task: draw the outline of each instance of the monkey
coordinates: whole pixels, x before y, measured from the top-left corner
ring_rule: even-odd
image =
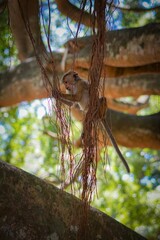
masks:
[[[68,93],[60,93],[60,101],[68,105],[69,106],[74,106],[74,104],[78,104],[80,109],[84,114],[84,115],[87,113],[89,105],[89,83],[85,80],[80,77],[77,72],[76,72],[72,70],[69,71],[63,75],[62,79],[62,83],[63,83],[67,92]],[[105,119],[105,114],[107,107],[107,101],[105,97],[101,97],[100,99],[99,97],[99,107],[100,105],[98,112],[96,116],[100,122],[101,127],[102,127],[106,134],[109,138],[113,146],[119,157],[123,163],[128,173],[130,173],[130,170],[128,165],[119,148],[107,122]],[[54,90],[53,92],[53,98],[54,96]]]

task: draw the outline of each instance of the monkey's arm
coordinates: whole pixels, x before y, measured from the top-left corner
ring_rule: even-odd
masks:
[[[63,103],[70,107],[73,105],[73,102],[64,98],[60,97],[63,95],[67,95],[68,94],[64,94],[60,92],[60,96],[59,93],[58,95],[56,91],[52,90],[52,95],[55,99],[59,100]]]
[[[101,120],[101,124],[103,128],[108,136],[111,142],[119,157],[122,161],[128,173],[130,173],[130,170],[128,165],[119,148],[113,135],[112,134],[112,133],[108,124],[105,120],[106,119],[101,119],[100,122]]]
[[[65,100],[67,99],[60,98],[60,101],[70,107],[73,106],[74,103],[71,101]]]
[[[80,98],[78,94],[67,94],[61,93],[61,98],[65,100],[73,102],[73,103],[78,102],[79,102]]]

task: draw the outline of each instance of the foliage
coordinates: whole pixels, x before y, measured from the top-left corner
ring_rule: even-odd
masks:
[[[148,238],[150,234],[156,238],[158,234],[159,228],[158,217],[159,219],[160,210],[159,205],[160,203],[158,195],[160,194],[160,167],[158,162],[159,160],[160,151],[158,151],[147,149],[139,150],[141,149],[135,149],[134,151],[129,149],[124,149],[123,153],[127,159],[129,164],[131,168],[131,175],[125,174],[125,170],[121,169],[120,160],[116,158],[115,154],[111,153],[111,149],[109,149],[109,155],[112,160],[111,162],[114,167],[115,171],[112,170],[112,168],[109,169],[106,164],[100,163],[98,169],[98,176],[97,174],[98,184],[97,188],[98,190],[98,198],[94,201],[93,205],[98,208],[115,218],[129,227],[137,231]],[[148,225],[150,227],[148,230]]]
[[[50,5],[44,0],[45,1],[41,1],[41,8],[40,6],[41,12],[40,20],[41,24],[41,30],[43,41],[46,47],[49,48],[47,39],[49,39],[51,49],[57,51],[57,47],[58,48],[60,52],[62,48],[64,43],[68,40],[76,36],[78,24],[77,24],[67,17],[63,15],[58,11],[57,6],[54,1],[50,3]],[[85,35],[89,35],[91,33],[89,29],[82,25],[79,30],[78,35],[79,37],[84,35],[85,31]],[[73,5],[74,4],[80,4],[79,1],[74,1]],[[51,16],[50,20],[48,17],[50,12]],[[49,26],[51,26],[50,28],[49,30]]]
[[[141,13],[131,11],[125,12],[124,13],[120,11],[121,18],[122,22],[121,23],[123,27],[137,27],[145,25],[145,24],[157,21],[158,23],[160,20],[159,11],[145,12],[139,12]],[[148,9],[159,4],[159,1],[145,0],[140,1],[134,0],[124,0],[124,7],[127,6],[128,6],[131,8],[144,8]]]
[[[35,174],[39,174],[42,172],[50,172],[50,170],[54,164],[53,159],[57,159],[57,155],[55,155],[53,150],[58,144],[57,142],[55,143],[49,138],[43,134],[43,126],[42,119],[37,118],[38,111],[42,111],[43,107],[39,103],[37,104],[38,101],[34,101],[34,102],[30,104],[26,103],[21,103],[18,107],[14,107],[7,109],[1,109],[0,116],[0,129],[1,131],[0,140],[2,143],[0,146],[0,155],[1,159],[7,162],[35,173]],[[51,128],[53,128],[51,124]],[[43,169],[43,171],[40,170]]]
[[[0,69],[1,71],[6,69],[12,65],[17,63],[17,53],[11,33],[9,26],[9,21],[7,12],[6,10],[0,14],[0,31],[1,35],[0,40]]]

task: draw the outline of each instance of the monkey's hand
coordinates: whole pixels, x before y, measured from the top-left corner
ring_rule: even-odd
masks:
[[[63,97],[64,94],[59,91],[55,89],[52,90],[52,95],[55,99],[60,101],[70,107],[73,105],[73,102],[70,101],[64,98]]]

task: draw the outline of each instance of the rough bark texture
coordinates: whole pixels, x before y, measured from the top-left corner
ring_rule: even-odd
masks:
[[[37,0],[25,0],[21,1],[17,0],[8,0],[8,5],[10,21],[10,25],[12,33],[14,37],[16,46],[18,50],[19,55],[19,59],[22,61],[29,57],[33,56],[34,54],[33,46],[25,26],[29,26],[32,36],[37,51],[40,52],[43,45],[42,42],[40,33],[39,18],[39,4]]]
[[[109,111],[108,114],[108,118],[111,122],[111,127],[113,134],[120,145],[132,148],[147,148],[160,149],[160,113],[155,114],[146,116],[142,116],[132,115],[122,113],[114,111]]]
[[[83,219],[82,214],[83,211],[82,202],[73,196],[67,193],[62,191],[38,178],[12,166],[1,161],[0,162],[0,214],[0,234],[1,240],[63,240],[70,239],[72,240],[77,239],[78,230],[80,229],[80,223]],[[103,213],[91,207],[88,212],[88,222],[86,235],[86,239],[91,239],[96,240],[100,239],[115,240],[121,240],[119,239],[128,240],[130,239],[135,240],[145,240],[145,238]],[[79,239],[84,239],[84,232],[82,232]]]
[[[119,67],[130,67],[141,66],[147,64],[155,63],[160,61],[160,50],[159,46],[160,40],[160,23],[153,23],[142,27],[117,30],[115,31],[108,31],[106,39],[106,49],[104,63],[107,65]],[[85,67],[89,63],[91,54],[91,50],[92,36],[80,38],[75,42],[75,40],[71,40],[66,43],[69,48],[70,52],[77,50],[78,52],[78,59],[76,59],[76,65],[80,67]],[[84,53],[89,58],[84,58]]]
[[[29,58],[24,62],[17,66],[17,67],[2,73],[0,73],[0,107],[9,106],[11,106],[19,103],[23,101],[30,101],[36,99],[46,98],[47,97],[51,94],[47,92],[45,87],[45,83],[43,81],[40,67],[39,67],[35,58]],[[55,57],[56,61],[60,62],[61,56],[61,54],[57,54]]]
[[[145,74],[150,73],[148,74],[154,73],[152,74],[160,73],[160,62],[156,63],[141,66],[133,67],[114,67],[106,65],[104,66],[103,71],[104,73],[105,71],[106,76],[111,77],[124,77],[141,74]],[[89,64],[85,64],[87,65],[83,68],[76,66],[75,65],[75,70],[79,72],[80,71],[82,76],[82,73],[85,78],[88,76],[88,72]],[[70,63],[68,58],[66,61],[66,70],[70,68]],[[84,56],[85,58],[85,55]],[[87,58],[87,55],[86,56]]]

